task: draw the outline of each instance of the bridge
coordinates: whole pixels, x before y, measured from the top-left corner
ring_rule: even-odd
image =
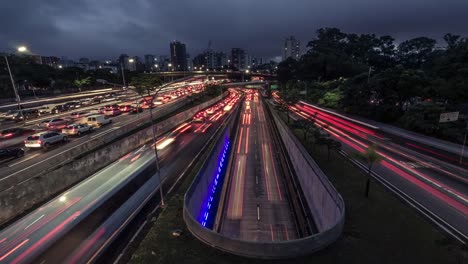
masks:
[[[197,76],[218,77],[222,77],[234,79],[260,78],[266,80],[276,80],[277,77],[276,74],[259,73],[255,72],[237,71],[169,71],[165,72],[153,72],[152,74],[162,77],[163,80],[166,77],[178,78],[190,76]]]

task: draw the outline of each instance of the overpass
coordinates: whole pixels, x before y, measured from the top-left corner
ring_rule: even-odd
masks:
[[[159,76],[163,79],[166,77],[170,77],[174,78],[175,77],[179,78],[181,77],[196,76],[219,77],[223,77],[235,79],[251,78],[253,77],[262,78],[266,80],[276,80],[276,74],[257,73],[253,72],[237,71],[170,71],[166,72],[156,72],[150,73]]]

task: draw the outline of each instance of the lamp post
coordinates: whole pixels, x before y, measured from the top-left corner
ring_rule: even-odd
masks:
[[[468,122],[467,120],[467,125],[465,131],[464,139],[462,147],[460,156],[459,163],[461,166],[463,163],[463,159],[465,147],[467,139],[468,131]]]
[[[124,64],[122,60],[121,63],[121,69],[123,82],[123,86],[126,87],[127,87],[126,82],[125,76],[124,73]],[[134,61],[134,59],[128,59],[129,64],[130,63],[133,63]]]
[[[4,57],[7,67],[12,85],[13,91],[14,89],[15,96],[20,114],[22,119],[24,123],[24,125],[26,125],[26,121],[21,107],[21,100],[12,74],[11,69],[9,65],[8,57],[6,53],[5,52]],[[17,48],[18,53],[19,52],[26,52],[27,50],[27,48],[25,46],[21,46]]]

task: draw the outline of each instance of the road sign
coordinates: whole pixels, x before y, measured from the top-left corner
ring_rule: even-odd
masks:
[[[459,116],[459,112],[450,112],[446,113],[442,113],[440,116],[440,118],[439,123],[448,122],[450,122],[457,121]]]

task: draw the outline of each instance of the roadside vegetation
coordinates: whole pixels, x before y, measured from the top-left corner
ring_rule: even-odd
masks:
[[[204,244],[191,235],[185,225],[182,214],[183,210],[183,197],[195,174],[193,173],[185,179],[181,187],[168,202],[166,207],[161,213],[158,219],[154,219],[154,224],[145,237],[132,257],[129,263],[196,263],[219,264],[237,263],[247,264],[282,263],[286,264],[309,263],[344,263],[348,264],[403,263],[420,263],[455,264],[468,263],[468,251],[447,238],[412,210],[404,205],[383,188],[371,181],[372,188],[367,199],[363,194],[368,175],[341,157],[335,149],[331,149],[325,144],[318,143],[317,138],[321,137],[316,133],[307,131],[299,125],[294,125],[292,119],[289,124],[294,133],[310,153],[344,198],[346,206],[346,219],[344,233],[338,241],[327,248],[312,255],[295,259],[274,261],[249,259],[225,253]],[[182,230],[181,236],[175,236],[171,234],[175,230]],[[281,113],[283,119],[287,121],[286,114]]]
[[[336,28],[322,28],[317,31],[317,36],[307,43],[307,51],[299,60],[287,59],[279,64],[277,73],[283,99],[288,97],[291,101],[305,100],[322,106],[392,124],[421,133],[461,143],[466,125],[464,120],[438,124],[440,113],[459,111],[468,118],[468,39],[457,35],[445,34],[443,43],[438,43],[432,38],[420,37],[404,41],[397,44],[392,36],[377,36],[373,34],[360,34],[346,33]]]

